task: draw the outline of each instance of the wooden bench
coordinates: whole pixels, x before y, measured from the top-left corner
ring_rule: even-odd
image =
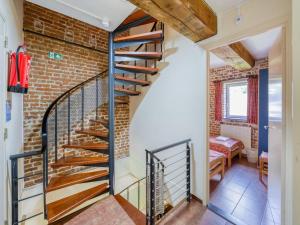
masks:
[[[262,152],[259,158],[259,178],[262,183],[263,181],[262,179],[263,175],[268,175],[268,153],[266,152]]]
[[[219,174],[221,175],[221,179],[225,178],[224,177],[225,169],[225,158],[224,154],[211,150],[209,152],[209,174],[210,180],[214,175]]]

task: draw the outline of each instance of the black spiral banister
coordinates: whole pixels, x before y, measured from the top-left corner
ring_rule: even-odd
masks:
[[[67,102],[68,111],[67,119],[68,132],[67,130],[68,136],[68,145],[70,141],[71,117],[70,102],[70,98],[76,91],[81,89],[82,96],[81,103],[81,110],[82,115],[81,117],[83,125],[84,115],[84,95],[83,88],[88,84],[96,80],[96,94],[98,98],[98,79],[104,78],[104,74],[109,70],[105,70],[97,75],[88,79],[85,81],[75,86],[62,94],[53,101],[47,109],[43,117],[41,133],[42,137],[42,143],[41,154],[43,154],[43,174],[44,206],[44,215],[47,219],[46,195],[46,189],[48,185],[48,161],[49,151],[48,140],[49,136],[48,131],[48,120],[51,113],[54,112],[55,117],[54,124],[54,135],[55,161],[57,161],[58,157],[58,116],[58,107],[60,104],[64,104],[66,99],[68,99]],[[98,101],[96,98],[96,103],[98,107]],[[95,108],[97,108],[96,106],[95,104]],[[97,115],[97,109],[96,112]]]

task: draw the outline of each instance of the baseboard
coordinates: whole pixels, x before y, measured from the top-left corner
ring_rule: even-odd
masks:
[[[195,200],[202,204],[203,204],[203,201],[199,198],[196,196],[192,194],[191,197]]]
[[[235,225],[247,225],[241,221],[230,214],[225,212],[221,209],[213,204],[209,203],[208,205],[208,209],[210,210],[219,216],[231,223]]]

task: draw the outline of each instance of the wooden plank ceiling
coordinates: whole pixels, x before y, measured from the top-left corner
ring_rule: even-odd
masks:
[[[243,45],[241,42],[237,42],[231,44],[227,46],[223,46],[210,51],[220,58],[225,61],[225,63],[230,65],[236,69],[241,71],[246,70],[253,68],[255,64],[255,60],[251,54],[249,52]]]
[[[217,17],[213,10],[210,8],[204,0],[128,0],[132,3],[146,12],[150,15],[158,20],[163,22],[167,24],[188,38],[195,42],[201,41],[217,34]]]

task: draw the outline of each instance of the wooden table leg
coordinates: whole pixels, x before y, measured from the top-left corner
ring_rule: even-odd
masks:
[[[260,159],[259,162],[259,180],[262,181],[262,174],[263,166],[263,162],[262,161],[264,160]]]
[[[222,168],[221,175],[221,181],[224,177],[225,173],[225,159],[226,158],[222,159],[222,163],[221,164]]]
[[[228,158],[228,168],[230,168],[232,164],[232,160],[230,155]]]

